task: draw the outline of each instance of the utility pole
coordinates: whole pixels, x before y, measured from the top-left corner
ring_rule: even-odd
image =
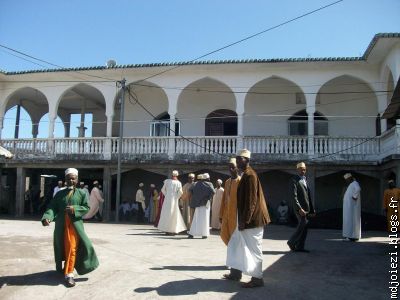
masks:
[[[118,146],[118,154],[117,175],[117,180],[116,201],[116,222],[119,222],[119,211],[121,200],[121,162],[122,150],[123,136],[124,114],[125,91],[126,87],[126,85],[125,87],[126,80],[125,78],[120,81],[118,81],[118,85],[119,83],[121,87],[120,109],[119,133]]]

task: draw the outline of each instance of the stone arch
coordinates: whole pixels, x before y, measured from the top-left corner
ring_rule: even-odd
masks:
[[[159,86],[151,82],[145,81],[138,82],[133,82],[126,85],[124,108],[124,121],[123,136],[149,136],[151,129],[151,123],[155,117],[163,113],[168,110],[168,98],[164,90]],[[113,136],[119,136],[120,105],[119,100],[121,96],[121,91],[119,91],[114,101],[114,113],[112,131]]]
[[[205,77],[191,83],[184,88],[178,98],[178,108],[176,116],[181,120],[181,134],[188,136],[205,136],[205,120],[207,115],[216,110],[223,109],[234,111],[236,110],[236,100],[233,91],[224,83],[216,79],[209,77]]]
[[[17,128],[16,123],[17,109],[17,105],[16,105],[9,108],[4,115],[4,124],[2,130],[1,137],[4,139],[11,139],[18,138],[16,139],[25,138],[33,138],[33,125],[32,118],[28,111],[22,106],[20,108],[20,118],[19,125]]]
[[[58,100],[57,107],[57,115],[62,116],[66,123],[68,124],[65,136],[70,136],[70,130],[82,125],[80,125],[79,117],[77,121],[71,120],[71,115],[74,114],[79,115],[83,113],[92,115],[92,121],[84,123],[91,126],[91,136],[95,137],[106,136],[106,117],[105,113],[106,105],[105,99],[102,93],[97,88],[85,83],[80,83],[71,87],[65,91]]]
[[[334,136],[376,136],[376,117],[378,113],[378,106],[377,97],[369,84],[360,78],[348,75],[342,75],[325,82],[318,91],[316,102],[316,109],[326,116],[329,121],[329,135]]]
[[[24,131],[25,133],[29,132],[32,134],[27,134],[27,136],[36,137],[40,118],[43,114],[47,113],[49,109],[48,101],[46,97],[42,92],[37,89],[30,87],[21,87],[9,95],[4,103],[2,110],[5,112],[4,116],[6,116],[7,111],[13,107],[20,105],[26,111],[29,116],[30,120],[29,119],[30,125],[26,124],[26,128]],[[30,129],[27,128],[30,127]]]
[[[306,102],[303,90],[294,82],[284,78],[276,76],[271,76],[260,81],[253,85],[249,90],[245,100],[244,130],[244,135],[253,135],[258,136],[263,135],[267,136],[272,135],[288,135],[287,118],[294,114],[295,112],[306,108]]]

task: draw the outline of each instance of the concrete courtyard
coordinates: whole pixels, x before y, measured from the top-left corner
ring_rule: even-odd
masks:
[[[394,250],[393,245],[389,245],[387,234],[383,232],[363,232],[363,239],[357,243],[341,241],[341,231],[310,229],[306,247],[312,252],[308,253],[291,253],[285,243],[294,229],[286,226],[270,225],[265,229],[263,245],[264,259],[263,263],[265,287],[253,289],[242,289],[239,283],[222,280],[222,275],[227,272],[225,266],[226,248],[216,233],[205,239],[187,239],[185,235],[166,236],[150,225],[99,223],[85,223],[85,228],[95,247],[101,266],[92,273],[77,277],[77,287],[67,289],[63,284],[63,277],[54,271],[55,267],[53,257],[52,238],[54,223],[49,227],[42,227],[40,221],[0,219],[0,299],[156,299],[319,299],[389,299],[389,252]],[[247,281],[250,277],[244,276],[241,281]]]

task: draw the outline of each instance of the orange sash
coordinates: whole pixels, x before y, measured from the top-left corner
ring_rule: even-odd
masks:
[[[76,259],[76,256],[79,238],[69,216],[67,212],[65,212],[64,238],[64,250],[65,256],[64,273],[65,275],[73,273]],[[67,196],[68,205],[70,205],[70,200],[73,194],[74,188]]]

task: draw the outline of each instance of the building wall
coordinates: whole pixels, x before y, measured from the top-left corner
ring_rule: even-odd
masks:
[[[296,112],[305,108],[305,103],[301,104],[296,104],[296,94],[305,99],[301,89],[293,83],[281,78],[273,77],[257,83],[254,87],[252,87],[246,97],[245,106],[244,124],[243,135],[256,136],[288,135],[288,118]]]
[[[195,82],[182,91],[179,97],[177,113],[176,118],[180,120],[181,124],[181,134],[189,136],[205,136],[205,119],[212,111],[219,109],[229,109],[235,111],[236,108],[235,97],[231,90],[221,83],[211,79],[204,79]]]

